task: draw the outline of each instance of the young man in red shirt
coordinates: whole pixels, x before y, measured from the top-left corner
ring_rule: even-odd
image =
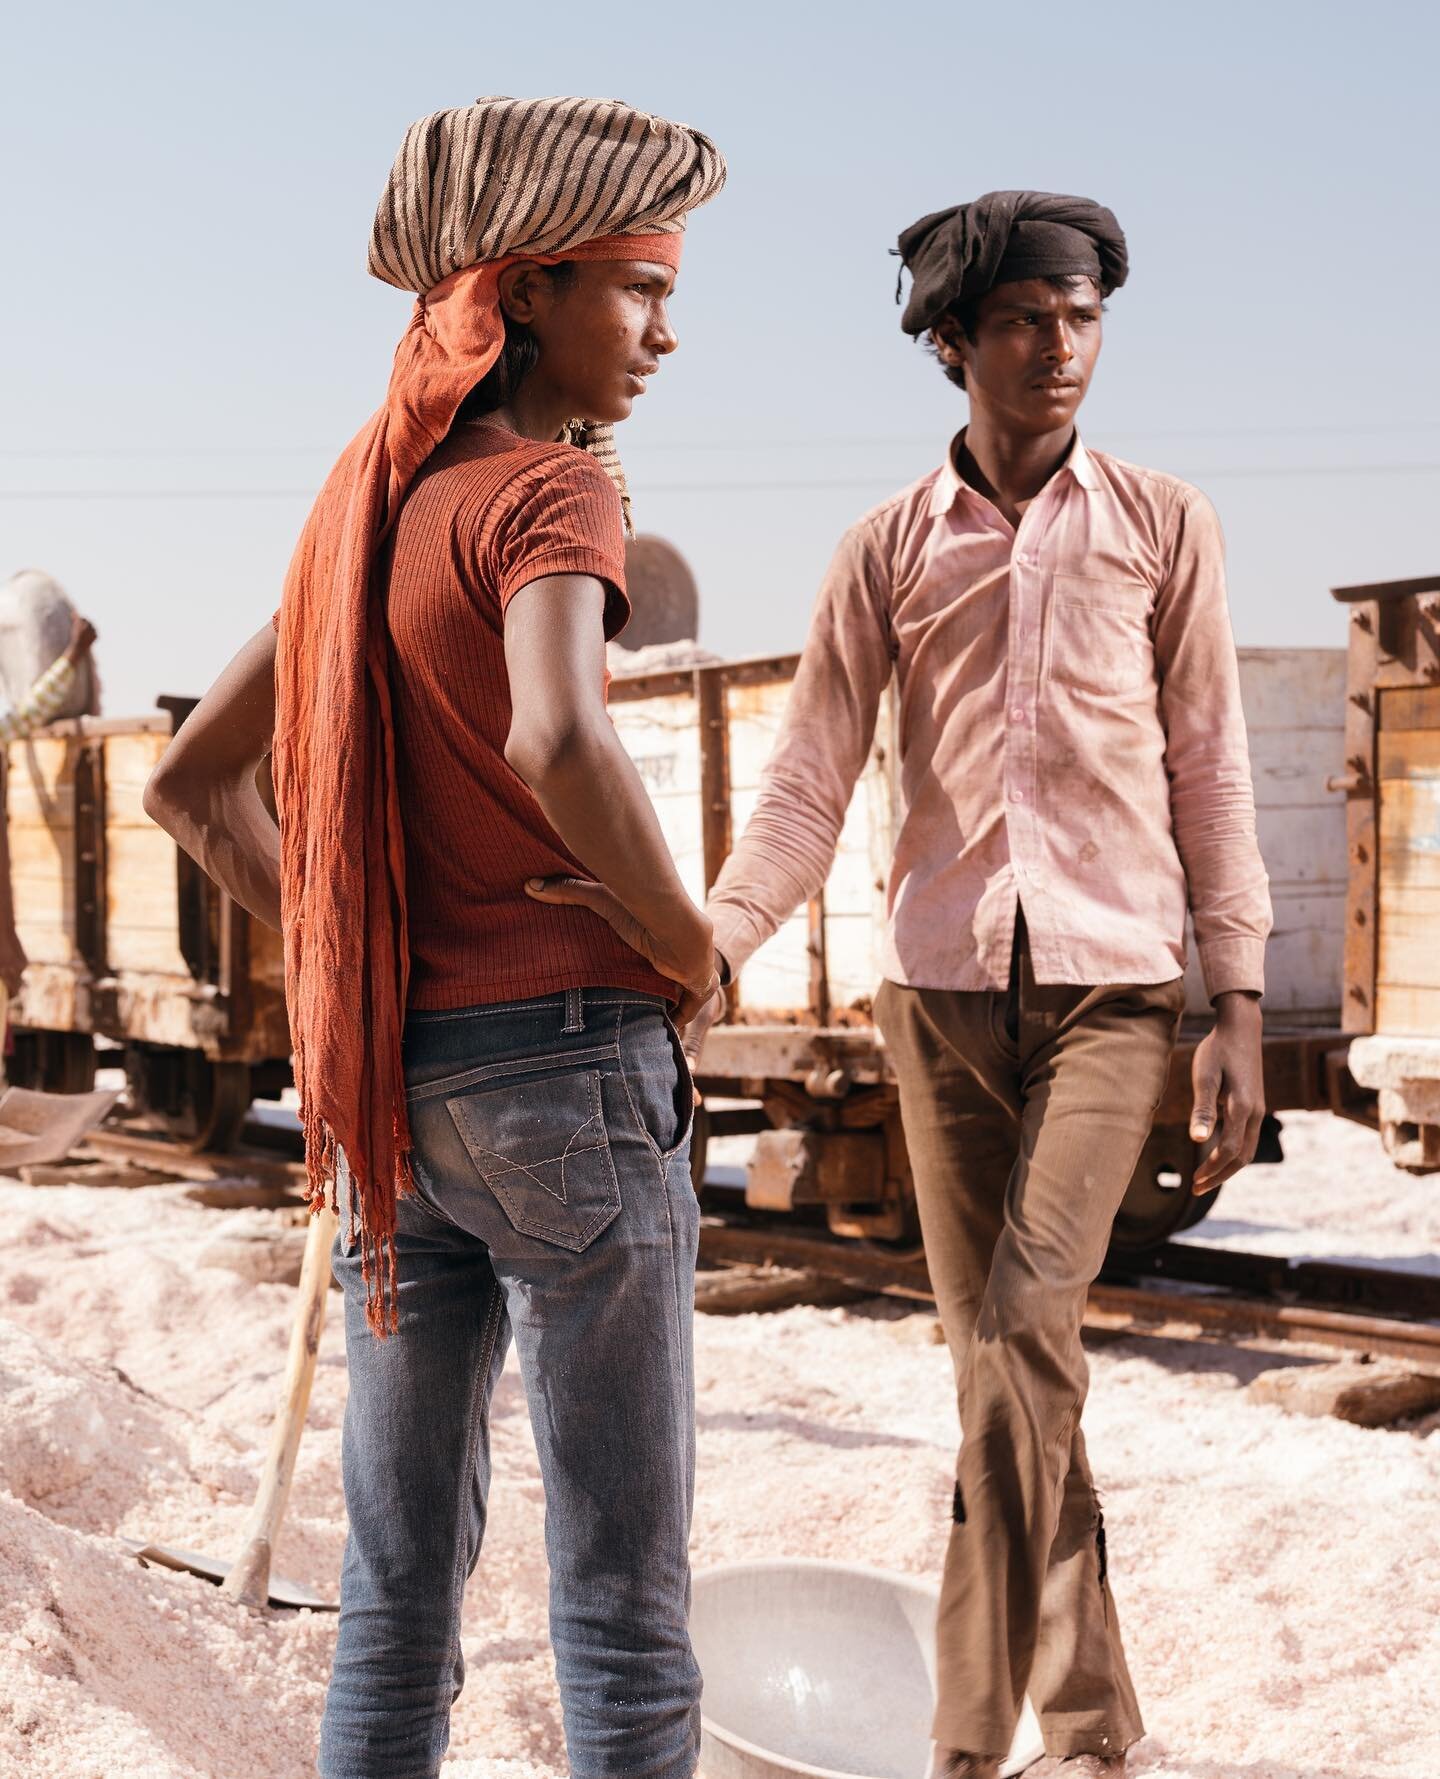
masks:
[[[610,432],[677,344],[668,314],[685,214],[720,189],[724,162],[701,134],[608,100],[485,100],[412,126],[376,215],[371,271],[420,297],[385,403],[337,464],[301,538],[277,623],[252,638],[186,723],[148,788],[147,807],[234,897],[284,931],[295,1062],[316,1196],[338,1175],[345,1207],[335,1266],[344,1288],[350,1385],[343,1460],[349,1521],[339,1638],[318,1756],[324,1779],[434,1779],[461,1681],[460,1600],[485,1528],[489,1402],[511,1338],[516,1342],[545,1484],[553,1640],[575,1779],[691,1779],[699,1749],[699,1679],[688,1638],[688,1535],[693,1477],[692,1300],[698,1216],[687,1165],[693,1091],[674,1026],[705,1000],[715,979],[710,923],[685,895],[646,794],[605,713],[605,644],[625,623],[622,487]],[[583,909],[560,918],[525,894],[526,879],[560,871],[601,874],[652,940],[646,957]],[[256,791],[256,766],[274,744],[278,832]]]

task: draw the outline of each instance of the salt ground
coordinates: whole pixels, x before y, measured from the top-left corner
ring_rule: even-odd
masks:
[[[200,1580],[139,1566],[118,1541],[122,1534],[227,1555],[236,1549],[266,1444],[295,1295],[286,1285],[254,1285],[197,1257],[240,1213],[201,1209],[170,1186],[131,1191],[0,1184],[0,1777],[38,1779],[299,1779],[309,1771],[335,1626],[327,1615],[249,1616]],[[1090,1447],[1105,1498],[1115,1584],[1151,1733],[1131,1762],[1146,1779],[1391,1779],[1440,1771],[1440,1540],[1440,1421],[1391,1432],[1294,1417],[1246,1398],[1243,1386],[1275,1357],[1159,1340],[1093,1342]],[[948,1519],[955,1421],[946,1353],[924,1338],[927,1318],[873,1305],[698,1322],[699,1455],[695,1563],[787,1554],[859,1559],[936,1576]],[[491,1534],[466,1604],[467,1687],[455,1711],[448,1779],[550,1779],[564,1772],[553,1673],[546,1647],[541,1495],[519,1382],[512,1368],[496,1396]],[[1288,1162],[1234,1182],[1197,1238],[1283,1251],[1385,1258],[1440,1271],[1440,1182],[1395,1174],[1369,1133],[1320,1116],[1287,1118]],[[346,1378],[337,1316],[331,1313],[277,1570],[320,1589],[333,1590],[345,1531],[337,1463]]]

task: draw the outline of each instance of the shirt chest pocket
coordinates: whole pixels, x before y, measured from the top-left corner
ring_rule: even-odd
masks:
[[[1049,677],[1058,683],[1097,695],[1114,695],[1132,692],[1154,683],[1154,659],[1150,625],[1151,590],[1142,583],[1101,580],[1076,575],[1056,574],[1052,583]]]

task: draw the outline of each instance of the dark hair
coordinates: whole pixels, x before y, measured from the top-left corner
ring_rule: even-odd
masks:
[[[937,319],[949,318],[955,321],[968,341],[975,342],[979,313],[979,305],[987,293],[955,302],[948,306]],[[1044,282],[1058,289],[1072,291],[1082,284],[1095,284],[1095,280],[1082,274],[1044,274]],[[943,374],[958,388],[965,389],[963,366],[946,364],[941,361]],[[939,357],[932,335],[933,329],[920,336],[934,356]],[[1103,287],[1097,287],[1102,297],[1106,294]]]
[[[539,361],[539,347],[529,327],[504,315],[505,341],[498,359],[486,376],[469,391],[456,414],[457,421],[478,419],[500,407],[511,398]],[[577,277],[578,263],[573,261],[563,261],[546,268],[555,291],[565,291],[573,285]]]

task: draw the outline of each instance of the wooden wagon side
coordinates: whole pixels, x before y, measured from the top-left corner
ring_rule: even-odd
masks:
[[[1335,782],[1347,795],[1350,875],[1345,956],[1345,1030],[1359,1035],[1349,1051],[1352,1073],[1379,1093],[1382,1136],[1396,1164],[1417,1172],[1440,1170],[1440,577],[1337,588],[1333,597],[1350,606],[1349,669],[1345,763]]]
[[[223,1146],[234,1137],[254,1094],[282,1080],[289,1052],[281,939],[224,896],[142,809],[143,785],[192,701],[169,699],[156,715],[116,720],[82,718],[63,722],[5,748],[5,804],[17,929],[29,959],[21,992],[12,1005],[15,1046],[8,1073],[20,1083],[74,1092],[94,1081],[96,1036],[121,1046],[134,1100],[198,1145]]]

